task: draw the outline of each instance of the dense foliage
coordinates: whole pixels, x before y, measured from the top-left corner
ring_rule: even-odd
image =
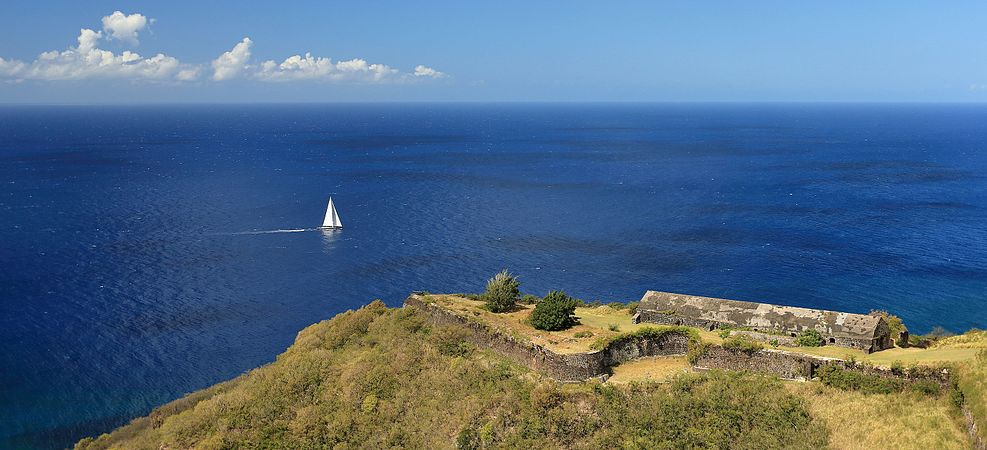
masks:
[[[908,343],[897,342],[901,333],[907,330],[901,318],[886,311],[882,310],[872,310],[869,315],[883,317],[888,325],[889,329],[889,334],[898,346],[904,346]]]
[[[551,331],[563,330],[575,325],[577,321],[574,315],[578,302],[561,291],[552,291],[536,304],[529,318],[530,324],[537,329]]]
[[[764,348],[762,344],[746,334],[734,334],[723,340],[722,347],[733,352],[741,352],[749,354],[753,354]]]
[[[487,281],[485,292],[481,295],[489,311],[496,313],[512,311],[520,297],[520,284],[516,277],[508,272],[507,270],[503,270]]]
[[[825,345],[825,340],[819,332],[813,329],[807,329],[799,334],[795,341],[798,346],[809,347],[819,347]]]
[[[740,373],[715,372],[681,376],[666,384],[634,384],[625,387],[593,382],[565,385],[547,380],[466,343],[464,334],[455,329],[428,326],[416,309],[389,309],[378,301],[354,312],[347,312],[301,331],[294,345],[272,363],[232,380],[164,406],[109,435],[79,442],[79,449],[242,448],[325,449],[386,448],[616,448],[824,448],[828,442],[826,429],[807,412],[804,400],[789,393],[776,379]]]

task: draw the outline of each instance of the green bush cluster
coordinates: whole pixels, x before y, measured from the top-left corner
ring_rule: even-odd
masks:
[[[554,331],[566,329],[578,323],[574,315],[577,302],[562,291],[552,291],[536,304],[529,318],[530,324],[537,329],[549,331]]]
[[[765,347],[760,343],[749,336],[744,334],[735,334],[724,340],[722,347],[733,352],[742,352],[751,355],[763,349]]]
[[[795,341],[798,346],[811,347],[819,347],[825,345],[825,340],[819,332],[813,329],[807,329],[800,333],[797,337]]]
[[[815,449],[828,446],[825,425],[811,417],[803,401],[788,391],[777,380],[748,374],[715,372],[683,375],[666,384],[648,383],[618,386],[595,382],[563,385],[543,379],[487,351],[452,357],[442,346],[455,347],[462,335],[427,326],[424,317],[413,308],[389,309],[377,302],[358,311],[349,312],[301,331],[294,345],[272,363],[232,380],[155,410],[151,417],[140,418],[108,435],[79,442],[78,449],[241,448],[448,448],[458,445],[462,448],[751,448]]]
[[[520,284],[516,277],[508,272],[507,270],[503,270],[487,281],[485,292],[481,296],[488,310],[497,313],[508,312],[514,309],[520,297],[520,293],[519,288]]]
[[[859,391],[866,394],[887,394],[904,390],[907,383],[903,379],[882,377],[877,375],[868,374],[853,370],[847,370],[832,364],[820,367],[815,373],[825,385],[848,391]]]
[[[538,303],[540,300],[540,298],[532,294],[525,294],[520,298],[519,302],[522,304],[531,305]]]
[[[869,315],[883,317],[888,325],[889,329],[889,334],[898,346],[902,346],[902,343],[898,341],[900,333],[907,330],[901,318],[890,313],[884,310],[872,310]],[[909,342],[911,341],[911,337],[909,335]]]

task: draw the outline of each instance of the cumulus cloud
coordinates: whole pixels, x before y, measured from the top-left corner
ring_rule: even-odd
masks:
[[[177,74],[185,69],[178,59],[160,53],[146,59],[135,52],[127,51],[117,54],[97,47],[99,41],[103,37],[102,33],[89,29],[82,29],[77,39],[79,45],[63,51],[50,51],[42,53],[38,58],[29,63],[17,61],[4,61],[0,66],[0,73],[12,78],[34,80],[73,80],[95,78],[124,78],[154,80],[174,79]]]
[[[229,80],[237,77],[246,67],[251,55],[251,51],[252,41],[246,36],[242,41],[238,43],[229,51],[225,52],[213,61],[212,65],[214,72],[213,79],[217,81]]]
[[[343,82],[343,81],[380,83],[395,80],[401,77],[401,72],[384,64],[371,64],[362,59],[354,59],[345,61],[333,62],[330,58],[320,57],[313,57],[310,53],[306,53],[304,57],[300,55],[292,55],[279,64],[272,60],[264,61],[253,75],[257,80],[270,81],[316,80]]]
[[[316,57],[309,53],[291,56],[281,61],[265,60],[257,64],[251,62],[253,41],[246,37],[208,64],[191,65],[183,63],[174,57],[159,53],[151,57],[144,57],[133,51],[124,51],[119,54],[100,48],[100,43],[109,40],[117,40],[138,46],[139,32],[154,21],[139,13],[129,14],[116,11],[102,18],[102,31],[86,28],[80,29],[76,46],[42,53],[34,60],[29,62],[0,58],[0,78],[17,82],[25,80],[74,80],[104,78],[139,80],[162,80],[184,82],[197,80],[204,75],[208,77],[211,65],[211,79],[217,82],[239,78],[269,82],[305,81],[364,83],[409,83],[447,77],[444,73],[427,66],[419,65],[410,72],[404,72],[384,64],[368,62],[360,58],[338,61],[325,57]]]
[[[303,55],[293,55],[279,63],[273,60],[264,61],[251,74],[252,78],[262,81],[279,82],[307,80],[329,82],[373,83],[398,83],[415,81],[423,79],[436,79],[446,77],[446,74],[422,65],[417,66],[412,73],[403,73],[399,70],[384,64],[370,63],[360,58],[334,62],[329,57],[314,57],[310,52]]]
[[[102,18],[103,31],[107,33],[110,38],[117,39],[136,46],[139,42],[138,37],[138,32],[146,26],[148,22],[148,18],[138,13],[127,15],[120,11],[116,11],[111,14]]]
[[[446,77],[446,74],[437,70],[421,65],[415,67],[413,75],[417,77],[430,78],[442,78]]]

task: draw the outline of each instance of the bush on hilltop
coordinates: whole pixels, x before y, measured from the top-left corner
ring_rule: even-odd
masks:
[[[562,330],[571,327],[577,323],[576,319],[574,315],[577,302],[562,291],[552,291],[537,303],[529,319],[532,326],[537,329],[549,331],[553,331]]]
[[[507,312],[513,309],[520,298],[519,283],[516,277],[505,269],[488,280],[485,291],[481,296],[488,310],[497,313]]]

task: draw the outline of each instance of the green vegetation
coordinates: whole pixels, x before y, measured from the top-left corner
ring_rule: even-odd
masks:
[[[847,391],[826,386],[820,383],[794,383],[785,383],[786,388],[804,398],[813,417],[825,423],[830,432],[829,447],[835,449],[911,449],[966,450],[970,448],[962,418],[945,396],[933,397],[906,392],[886,394],[865,394],[858,391]]]
[[[888,325],[889,329],[889,334],[898,346],[902,346],[902,343],[898,342],[899,337],[901,332],[903,332],[907,330],[901,318],[883,310],[872,310],[869,315],[883,317]],[[910,337],[908,341],[911,341]]]
[[[819,332],[813,329],[808,329],[800,333],[796,339],[796,344],[801,347],[820,347],[825,344],[825,340]]]
[[[468,347],[461,331],[428,325],[416,309],[388,309],[378,301],[356,311],[347,312],[301,331],[294,345],[272,363],[227,382],[170,403],[112,433],[77,443],[78,449],[245,448],[452,448],[691,448],[825,448],[828,433],[824,425],[812,417],[803,399],[787,391],[778,380],[749,374],[716,372],[680,375],[667,384],[634,383],[624,386],[597,383],[557,384],[488,352]]]
[[[958,366],[957,390],[958,394],[954,395],[954,401],[965,405],[979,427],[978,431],[980,439],[987,442],[987,404],[987,348],[980,350],[974,360]]]
[[[866,373],[844,369],[835,365],[826,365],[817,370],[817,375],[823,384],[843,390],[852,391],[858,391],[865,394],[888,394],[907,390],[931,396],[937,396],[942,392],[939,383],[926,379],[921,379],[910,381],[900,378],[892,378]],[[918,375],[923,369],[914,367],[907,369],[913,375]],[[903,375],[906,369],[898,366],[897,370]],[[933,367],[932,371],[942,370]]]
[[[556,331],[566,329],[578,323],[574,315],[577,302],[562,291],[552,291],[536,304],[530,315],[529,320],[530,324],[536,329],[550,331]]]
[[[733,352],[741,352],[749,354],[753,354],[763,349],[763,345],[749,336],[744,334],[737,334],[728,337],[723,342],[722,347]]]
[[[519,303],[527,305],[533,305],[539,302],[540,298],[532,294],[525,294],[520,298]]]
[[[615,323],[610,323],[607,328],[610,331],[618,332],[619,330],[619,325]]]
[[[507,270],[503,270],[487,281],[485,292],[482,295],[482,299],[489,311],[497,313],[509,312],[513,310],[520,297],[519,288],[520,284],[516,277],[508,272]]]

